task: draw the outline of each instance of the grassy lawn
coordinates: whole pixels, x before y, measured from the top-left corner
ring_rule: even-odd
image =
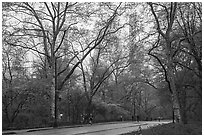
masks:
[[[202,124],[201,122],[197,123],[199,122],[195,122],[187,124],[183,125],[185,124],[172,123],[161,125],[154,127],[153,127],[149,129],[142,130],[142,135],[202,135]],[[127,133],[124,135],[136,135],[139,133],[136,131],[132,131],[134,132]]]

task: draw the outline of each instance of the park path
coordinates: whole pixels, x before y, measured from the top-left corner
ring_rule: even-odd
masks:
[[[139,122],[125,121],[123,122],[104,123],[95,124],[91,125],[84,125],[72,127],[55,128],[51,128],[39,130],[22,130],[22,132],[19,131],[15,133],[18,135],[118,135],[126,133],[133,131],[139,130],[140,126],[142,130],[143,129],[146,129],[155,126],[159,124],[165,124],[171,122],[169,121],[143,121]]]

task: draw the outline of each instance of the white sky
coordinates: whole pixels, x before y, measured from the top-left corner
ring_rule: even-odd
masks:
[[[88,22],[89,25],[87,27],[87,24],[79,23],[75,26],[78,26],[79,28],[79,26],[83,28],[84,27],[88,28],[90,31],[94,30],[94,25],[95,20],[97,20],[96,18],[92,18],[92,19],[93,20]],[[31,52],[29,51],[27,55],[28,64],[27,62],[25,65],[26,67],[32,67],[31,66],[32,62],[32,61],[36,59],[36,57],[33,53],[33,51]],[[123,39],[124,41],[120,41],[120,44],[124,44],[123,45],[127,44],[128,41],[125,41],[125,38],[129,33],[129,28],[127,25],[125,28],[120,31],[124,31],[120,34],[120,37],[124,37]],[[120,24],[128,23],[129,22],[128,20],[129,18],[122,16],[119,17],[120,21]],[[137,6],[136,10],[138,13],[143,11],[140,10],[142,10],[142,6],[138,7]],[[84,64],[88,64],[89,62],[89,57],[88,57],[84,60]],[[152,24],[148,25],[145,27],[145,31],[149,31],[149,26],[152,26],[150,25]],[[30,72],[33,70],[30,68]],[[91,53],[92,53],[95,51],[93,50]],[[142,16],[142,13],[141,14]]]

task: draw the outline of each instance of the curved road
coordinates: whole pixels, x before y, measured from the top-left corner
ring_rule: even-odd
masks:
[[[171,122],[172,121],[150,121],[134,122],[127,121],[125,122],[120,122],[106,123],[102,123],[90,125],[83,125],[79,127],[70,127],[56,128],[52,128],[35,131],[36,130],[22,130],[22,132],[18,131],[15,133],[18,135],[117,135],[139,130],[139,126],[142,129],[151,128],[149,127],[155,126],[159,124],[163,124]]]

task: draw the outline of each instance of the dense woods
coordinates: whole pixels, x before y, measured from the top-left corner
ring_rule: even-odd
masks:
[[[181,3],[173,2],[155,3],[151,2],[147,3],[121,2],[88,2],[84,3],[62,2],[4,2],[2,5],[2,117],[3,129],[43,127],[87,123],[89,117],[93,117],[93,122],[114,121],[120,120],[121,116],[126,120],[154,120],[159,118],[168,119],[172,119],[176,122],[185,124],[191,121],[202,121],[202,3],[196,2]]]

